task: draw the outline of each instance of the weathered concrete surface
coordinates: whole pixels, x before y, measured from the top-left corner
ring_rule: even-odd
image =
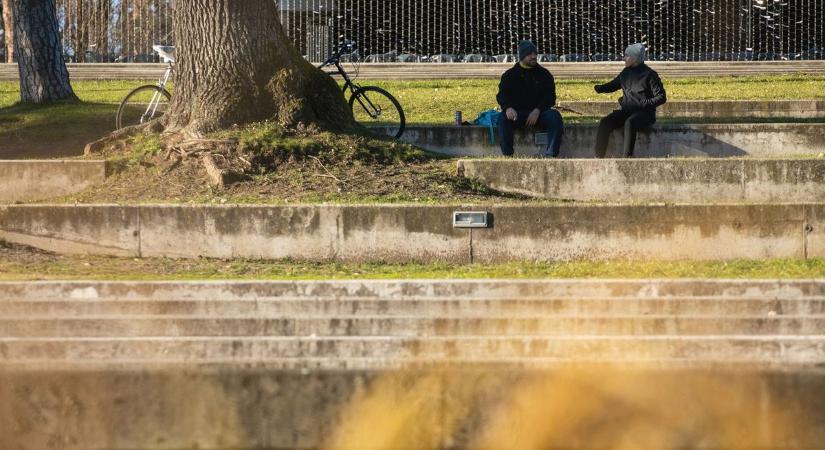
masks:
[[[740,258],[797,258],[825,256],[825,204],[614,205],[540,205],[516,204],[484,206],[339,205],[295,206],[90,206],[16,205],[0,207],[0,235],[2,239],[61,253],[82,253],[110,255],[278,259],[285,258],[324,261],[413,261],[492,262],[496,261],[643,258],[663,260],[714,260]],[[451,228],[453,210],[486,210],[493,215],[493,228],[472,230]]]
[[[376,448],[523,448],[526,442],[539,442],[535,447],[606,448],[629,439],[641,448],[753,449],[818,447],[824,439],[825,372],[817,368],[825,359],[821,309],[825,296],[824,280],[393,280],[385,281],[215,282],[0,282],[0,448],[28,449],[241,448],[364,448],[367,436]],[[544,429],[549,416],[563,432],[537,440],[536,429]],[[348,304],[371,305],[372,320],[361,310],[338,310]],[[628,322],[620,329],[586,327],[612,320]],[[441,318],[438,305],[448,302],[455,319]],[[558,330],[542,329],[541,322],[568,323]],[[695,323],[716,329],[714,334],[702,335]],[[409,317],[422,317],[422,328],[410,327]],[[255,325],[239,325],[242,316]],[[519,307],[522,319],[511,319]],[[151,309],[132,310],[142,303]]]
[[[74,281],[0,282],[0,307],[11,301],[63,301],[76,302],[78,306],[95,301],[197,301],[262,302],[278,300],[337,301],[351,300],[408,302],[424,298],[437,298],[474,301],[468,306],[474,306],[476,301],[495,299],[532,300],[564,299],[595,300],[611,299],[613,306],[624,308],[629,304],[625,301],[658,299],[673,300],[688,298],[715,299],[728,301],[769,299],[773,300],[814,301],[825,300],[825,280],[710,280],[706,279],[552,280],[506,280],[334,280],[304,281],[181,281],[159,282],[130,281],[120,282]],[[398,303],[392,303],[393,311]]]
[[[479,181],[496,190],[542,198],[587,201],[633,202],[673,202],[714,203],[737,202],[808,202],[825,198],[825,159],[726,159],[722,160],[682,159],[534,160],[475,159],[458,161],[458,174]]]
[[[730,157],[734,156],[779,157],[791,155],[818,155],[825,152],[825,124],[656,124],[651,129],[639,132],[635,157]],[[489,128],[472,126],[429,126],[425,127],[408,127],[402,137],[403,140],[434,152],[455,156],[489,156],[500,155],[499,137],[496,129],[492,143]],[[597,126],[595,124],[576,124],[566,126],[561,155],[566,158],[593,158]],[[533,156],[543,150],[543,145],[537,145],[545,135],[528,132],[517,132],[515,143],[516,156]],[[608,150],[608,157],[621,157],[622,130],[617,130],[612,134]]]
[[[140,256],[140,226],[137,207],[121,206],[54,205],[42,206],[10,205],[12,206],[0,206],[0,239],[66,254],[90,254],[120,256]]]
[[[0,203],[8,203],[34,201],[57,197],[79,192],[106,179],[106,161],[22,160],[6,160],[0,162]]]
[[[371,205],[353,206],[224,206],[149,206],[140,208],[141,240],[141,255],[146,256],[190,257],[197,255],[224,258],[238,257],[275,259],[296,258],[315,260],[383,261],[464,261],[469,256],[469,234],[452,228],[451,216],[454,209],[448,206],[398,206],[392,207]],[[179,245],[184,239],[187,245]]]
[[[825,118],[825,100],[779,100],[769,101],[747,100],[694,100],[690,101],[670,101],[657,109],[657,116],[662,117],[707,118],[806,118]],[[575,102],[559,102],[559,108],[586,116],[605,116],[619,107],[615,101],[577,101]]]

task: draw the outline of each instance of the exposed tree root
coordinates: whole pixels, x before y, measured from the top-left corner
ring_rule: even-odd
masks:
[[[164,128],[160,118],[147,123],[126,127],[115,131],[104,137],[86,145],[84,149],[84,156],[90,156],[102,153],[106,149],[125,145],[128,139],[143,133],[154,134],[162,132]]]
[[[221,189],[225,188],[227,175],[226,172],[219,168],[214,157],[210,154],[204,154],[201,159],[201,161],[206,171],[210,185],[216,188]]]

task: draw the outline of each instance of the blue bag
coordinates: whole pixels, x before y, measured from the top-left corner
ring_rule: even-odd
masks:
[[[479,115],[473,122],[476,125],[489,127],[490,133],[490,141],[491,145],[495,145],[494,131],[497,126],[502,115],[502,113],[494,109],[490,109],[482,112]]]

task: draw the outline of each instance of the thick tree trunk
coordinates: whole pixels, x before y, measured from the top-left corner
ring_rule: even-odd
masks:
[[[69,82],[69,75],[62,54],[54,0],[13,0],[13,12],[15,19],[15,44],[20,76],[21,101],[25,103],[42,103],[76,98]]]
[[[177,44],[177,60],[175,89],[166,124],[169,131],[182,130],[196,135],[212,130],[264,120],[275,120],[283,125],[316,124],[323,128],[338,130],[354,126],[354,121],[341,91],[331,78],[304,60],[283,32],[276,3],[271,0],[178,0],[175,5],[174,28]]]
[[[6,63],[14,63],[14,25],[12,9],[12,0],[2,0],[3,16],[5,53],[6,57]]]

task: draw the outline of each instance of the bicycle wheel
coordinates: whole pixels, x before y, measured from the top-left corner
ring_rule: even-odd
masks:
[[[402,108],[398,101],[388,92],[375,86],[367,86],[356,89],[349,101],[354,118],[358,123],[371,129],[377,134],[390,136],[397,139],[402,136],[405,128],[405,116]]]
[[[130,92],[122,102],[118,110],[116,122],[117,129],[145,123],[155,118],[161,117],[165,113],[168,108],[171,97],[168,91],[155,85],[145,85],[137,88]]]

